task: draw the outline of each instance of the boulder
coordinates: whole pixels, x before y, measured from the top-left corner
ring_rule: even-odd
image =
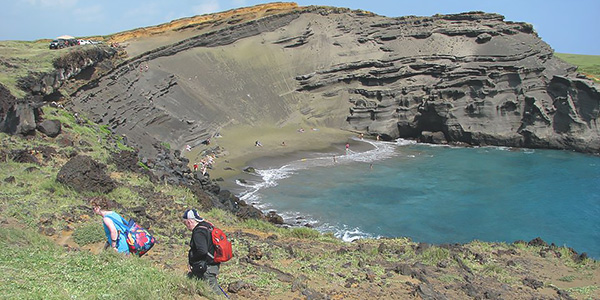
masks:
[[[43,121],[37,125],[37,130],[49,137],[53,138],[57,136],[61,133],[61,122],[57,120],[45,120]]]
[[[284,224],[284,222],[283,218],[274,211],[269,211],[265,216],[268,222],[279,225]]]
[[[548,247],[548,244],[543,240],[539,237],[537,237],[526,243],[530,246],[537,246]]]
[[[239,206],[238,204],[239,198],[236,196],[231,192],[227,190],[221,190],[218,194],[217,196],[221,205],[221,208],[235,213],[239,210]]]
[[[446,144],[448,143],[443,132],[439,131],[435,132],[424,131],[420,134],[422,135],[419,137],[419,142],[425,143],[440,144]]]
[[[57,181],[70,187],[79,192],[92,192],[105,194],[111,192],[116,187],[116,183],[109,176],[106,171],[106,165],[95,161],[91,157],[83,155],[77,155],[66,163],[60,170],[57,175]]]
[[[522,280],[523,285],[527,286],[533,289],[538,289],[543,287],[544,285],[545,284],[541,281],[534,278],[531,278],[527,277]]]
[[[121,151],[113,153],[111,157],[111,162],[116,166],[119,171],[130,171],[134,172],[138,171],[140,167],[138,164],[139,159],[137,153],[138,152],[125,150],[121,150]]]
[[[263,257],[263,253],[261,249],[259,247],[255,246],[251,246],[249,249],[248,258],[252,260],[259,260]]]
[[[40,163],[38,159],[35,155],[32,154],[32,151],[24,149],[19,149],[21,150],[12,150],[9,156],[14,162],[21,163],[30,163],[39,165]]]
[[[243,290],[256,290],[256,286],[252,284],[239,280],[240,281],[236,281],[230,284],[229,285],[227,291],[233,294],[236,294]]]
[[[264,216],[262,212],[254,206],[248,205],[243,201],[240,201],[240,206],[237,212],[236,211],[236,216],[242,219],[264,219]]]
[[[477,36],[476,41],[477,43],[482,44],[487,42],[491,40],[493,36],[488,33],[482,33]]]

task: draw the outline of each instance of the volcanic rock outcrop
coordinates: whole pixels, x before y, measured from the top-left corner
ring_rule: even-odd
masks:
[[[91,82],[73,94],[72,109],[87,113],[95,122],[109,125],[117,133],[123,135],[145,155],[154,156],[158,152],[151,146],[159,141],[166,142],[178,149],[200,143],[228,124],[305,124],[349,129],[390,140],[397,138],[413,138],[431,142],[564,149],[595,153],[600,152],[600,132],[597,124],[600,100],[598,85],[577,74],[576,69],[553,56],[553,49],[539,38],[530,24],[504,21],[504,16],[479,12],[421,17],[388,18],[362,11],[325,7],[288,7],[273,9],[257,18],[244,18],[242,13],[229,13],[221,20],[187,25],[170,31],[156,32],[145,40],[141,36],[127,42],[132,50],[146,47],[146,51],[130,59],[105,76]]]
[[[118,52],[115,48],[100,45],[70,51],[67,55],[60,57],[53,62],[54,71],[47,73],[33,73],[23,78],[18,78],[18,85],[20,89],[26,92],[26,97],[17,100],[6,87],[0,84],[0,132],[12,134],[26,135],[34,133],[38,123],[42,121],[40,108],[49,102],[60,99],[84,82],[96,77],[112,68],[112,58],[116,56]]]

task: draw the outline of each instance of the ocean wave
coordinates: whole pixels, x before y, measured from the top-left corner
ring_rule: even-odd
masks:
[[[366,141],[374,146],[368,151],[336,155],[337,161],[333,162],[331,153],[310,154],[309,158],[291,162],[283,166],[261,170],[242,183],[246,191],[240,196],[263,211],[275,211],[284,218],[287,227],[310,227],[348,242],[364,238],[408,236],[420,242],[437,243],[465,242],[474,237],[495,241],[508,241],[527,238],[541,232],[559,241],[567,240],[588,252],[598,254],[597,247],[589,240],[595,240],[593,230],[583,238],[573,239],[571,232],[578,231],[580,220],[594,224],[593,214],[588,214],[590,205],[596,204],[597,188],[593,187],[584,193],[581,188],[591,186],[579,183],[580,178],[568,174],[580,174],[582,170],[594,180],[599,177],[594,166],[600,165],[597,158],[562,152],[487,146],[468,148],[463,147],[459,150],[401,140],[392,142]],[[496,212],[519,210],[518,216],[527,216],[530,211],[535,211],[537,218],[566,214],[567,218],[545,220],[541,226],[527,218],[513,218],[514,213],[502,213],[490,223],[482,227],[477,218],[470,218],[473,210],[494,206]],[[553,208],[554,200],[571,198],[586,199],[586,207],[579,213],[563,210],[564,202],[557,202],[559,206]],[[538,200],[528,203],[515,196],[524,193],[538,192],[532,199],[546,199],[540,207]],[[374,163],[375,168],[370,169],[363,163],[389,157],[393,159]],[[517,224],[516,229],[498,230],[498,224]],[[437,222],[436,216],[451,210],[452,214],[445,214],[444,224]],[[527,185],[513,184],[519,178],[531,178]],[[490,169],[497,170],[498,176],[484,176]],[[381,199],[374,199],[373,195],[381,195]],[[564,182],[568,184],[563,187],[559,186]],[[503,215],[510,216],[506,221]]]
[[[359,239],[368,238],[377,238],[377,236],[364,232],[360,228],[356,227],[352,228],[346,225],[337,226],[326,223],[315,228],[321,232],[332,232],[336,238],[338,238],[346,242],[351,242]]]
[[[417,144],[417,141],[413,140],[408,140],[400,138],[393,143],[396,144],[398,146],[404,146],[413,145]]]
[[[346,154],[327,153],[311,158],[304,158],[300,160],[294,161],[280,167],[268,169],[256,169],[257,180],[245,181],[235,181],[244,190],[237,196],[242,200],[253,205],[264,212],[275,211],[284,219],[285,223],[294,226],[303,226],[308,225],[316,229],[321,232],[333,232],[335,236],[345,241],[351,241],[362,238],[373,237],[373,236],[360,230],[359,228],[351,228],[344,224],[334,226],[324,222],[327,220],[317,220],[310,216],[299,212],[280,212],[274,209],[272,203],[266,203],[262,201],[260,191],[277,186],[278,182],[293,175],[298,171],[318,167],[326,167],[349,164],[358,162],[367,163],[384,160],[400,155],[398,151],[399,147],[417,144],[415,141],[399,139],[393,142],[366,140],[354,138],[354,140],[371,144],[374,148],[367,151],[359,152],[348,150]]]

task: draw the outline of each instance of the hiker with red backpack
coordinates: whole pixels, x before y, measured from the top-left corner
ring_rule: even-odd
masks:
[[[217,279],[221,262],[229,260],[232,256],[232,251],[231,244],[227,239],[224,233],[209,222],[205,221],[198,213],[195,209],[187,209],[183,215],[184,223],[188,230],[192,231],[192,236],[190,242],[190,249],[188,253],[189,270],[188,277],[191,278],[206,280],[216,294],[222,293],[226,295],[219,285]]]

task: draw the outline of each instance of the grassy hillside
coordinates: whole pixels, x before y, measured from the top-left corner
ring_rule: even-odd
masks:
[[[49,72],[53,70],[53,61],[73,48],[66,48],[58,50],[52,50],[48,48],[49,41],[40,40],[38,41],[4,41],[0,42],[0,82],[4,85],[17,97],[23,97],[24,93],[15,86],[18,78],[27,76],[30,73],[45,72]]]
[[[145,176],[128,172],[120,172],[110,160],[110,152],[127,148],[105,128],[88,122],[78,124],[70,112],[45,106],[44,112],[46,119],[59,119],[63,124],[63,133],[54,139],[38,135],[27,139],[0,134],[1,149],[10,156],[22,149],[34,154],[41,163],[20,163],[10,159],[0,162],[0,259],[0,289],[3,297],[14,299],[118,298],[145,299],[219,299],[203,283],[185,279],[189,233],[182,225],[180,216],[183,209],[197,206],[193,193],[184,188],[152,183]],[[587,259],[580,260],[567,248],[538,245],[473,242],[463,245],[436,246],[419,244],[405,238],[363,240],[347,244],[328,234],[322,234],[310,228],[281,228],[259,220],[241,220],[222,210],[202,211],[203,216],[225,230],[234,245],[234,259],[222,265],[219,280],[224,289],[231,288],[237,299],[289,299],[314,295],[326,295],[332,299],[348,299],[381,298],[410,299],[423,297],[423,291],[442,291],[450,300],[467,297],[465,286],[475,294],[500,293],[507,298],[515,299],[536,295],[555,295],[559,290],[579,299],[599,298],[600,263]],[[134,207],[144,207],[159,243],[143,258],[124,257],[101,249],[104,240],[99,217],[92,214],[86,199],[94,194],[78,193],[56,181],[56,173],[74,152],[91,156],[96,160],[107,164],[111,177],[118,182],[118,188],[106,195],[122,207],[119,211],[129,217]]]
[[[106,128],[90,122],[77,122],[69,111],[44,106],[44,118],[62,121],[62,133],[55,139],[39,134],[26,138],[0,134],[0,181],[0,298],[17,299],[117,298],[148,299],[219,299],[202,283],[185,279],[189,233],[180,221],[181,211],[198,205],[193,193],[186,188],[154,183],[141,174],[121,171],[111,161],[111,153],[128,148]],[[554,297],[559,293],[567,293],[578,299],[600,299],[600,263],[577,255],[569,248],[522,242],[510,244],[474,241],[464,245],[425,245],[403,238],[362,240],[351,243],[342,242],[328,233],[322,234],[310,228],[281,228],[260,220],[242,220],[223,210],[201,211],[203,216],[226,231],[233,243],[235,258],[222,265],[219,280],[224,289],[231,288],[236,299],[283,299],[328,297],[332,299],[419,299],[439,293],[450,299],[486,298],[524,299]],[[148,223],[159,242],[147,255],[139,259],[101,250],[104,239],[99,217],[92,214],[87,199],[96,195],[92,193],[79,193],[56,181],[57,172],[75,153],[87,155],[107,165],[109,174],[119,186],[105,196],[119,204],[119,211],[128,217],[139,206],[145,209]],[[31,72],[50,72],[54,59],[70,49],[48,50],[46,42],[10,42],[0,42],[0,82],[8,86],[16,96],[23,96],[16,88],[16,79]],[[17,162],[14,158],[23,151],[34,155],[40,162]],[[598,64],[587,58],[580,63],[593,66]]]
[[[3,299],[191,299],[196,294],[208,294],[207,286],[197,281],[191,281],[181,276],[175,276],[170,272],[154,267],[149,260],[128,258],[111,251],[107,251],[97,255],[88,252],[74,251],[67,251],[50,239],[35,232],[28,228],[0,227],[0,254],[2,278],[0,284]]]
[[[555,53],[556,56],[565,61],[578,67],[578,71],[582,73],[595,80],[596,82],[600,82],[600,55],[583,55],[575,54],[559,53]]]

